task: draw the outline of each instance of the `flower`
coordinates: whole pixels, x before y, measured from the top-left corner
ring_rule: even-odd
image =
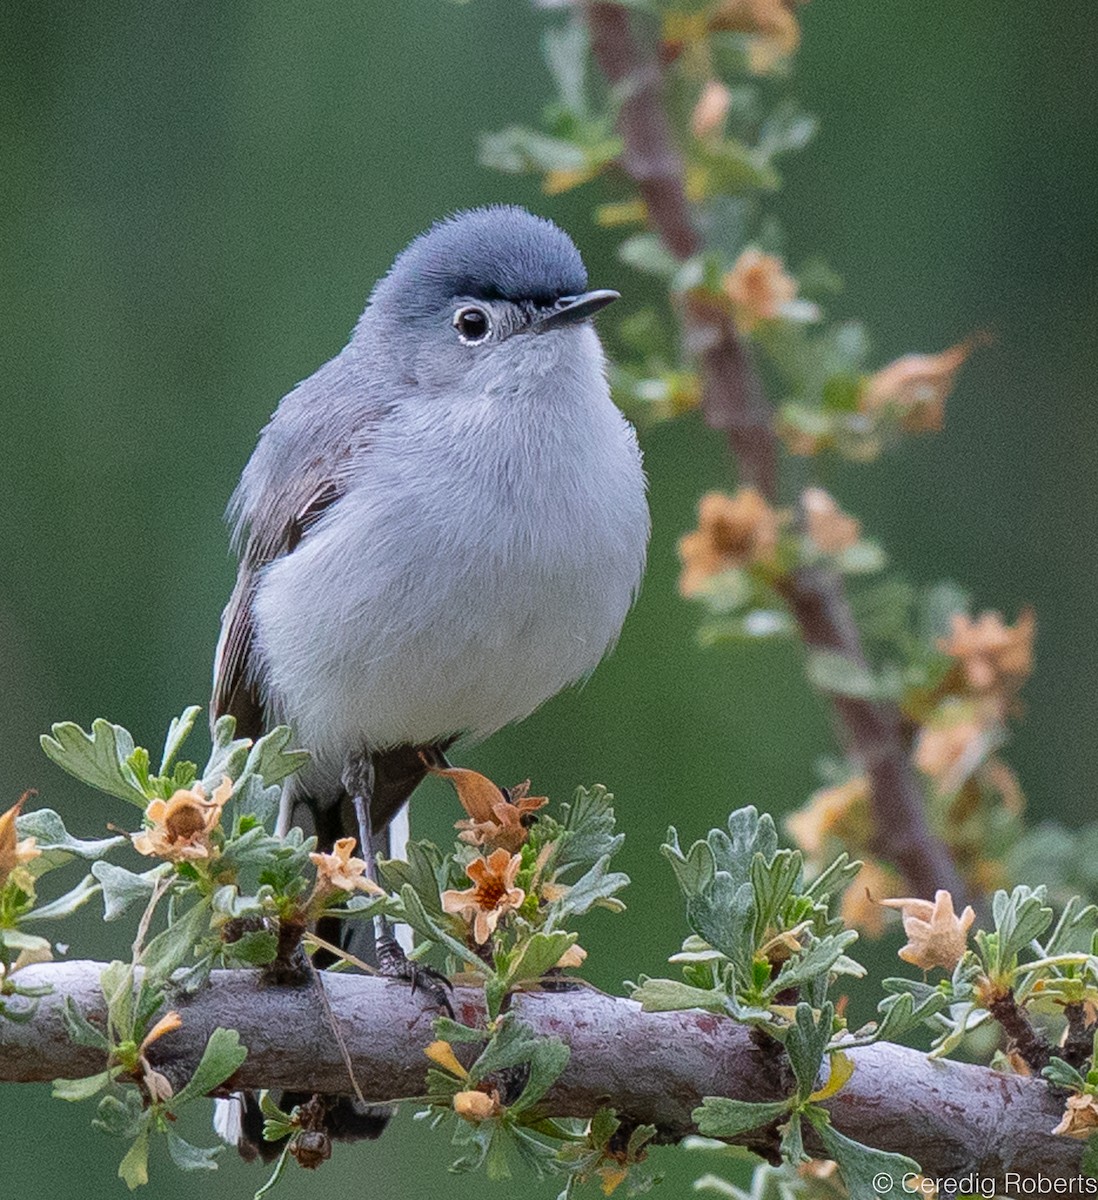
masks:
[[[702,139],[721,130],[731,104],[731,93],[727,87],[716,79],[710,79],[706,83],[696,104],[691,117],[691,131],[696,138]]]
[[[1013,627],[1007,626],[998,612],[985,612],[975,620],[962,613],[956,613],[952,616],[950,637],[939,641],[938,648],[959,662],[969,687],[978,692],[997,693],[1007,699],[1021,687],[1031,672],[1036,621],[1033,608],[1025,608]]]
[[[211,842],[211,835],[219,823],[221,812],[232,791],[232,780],[227,775],[208,800],[201,783],[196,783],[192,789],[178,789],[169,800],[155,799],[146,808],[145,817],[151,827],[131,836],[135,849],[143,855],[159,857],[174,862],[203,860],[215,857],[218,852]]]
[[[835,555],[849,549],[859,541],[861,529],[860,522],[843,511],[829,494],[822,489],[813,487],[805,490],[802,496],[807,535],[817,549],[825,554]]]
[[[446,778],[453,784],[468,818],[454,823],[459,832],[459,840],[475,846],[501,847],[511,853],[517,852],[528,839],[527,823],[530,816],[548,803],[548,797],[529,797],[530,780],[526,780],[510,789],[503,789],[478,772],[462,768],[438,768],[428,765],[430,773]]]
[[[968,930],[975,920],[974,910],[968,905],[959,917],[955,912],[952,897],[948,890],[938,889],[933,902],[917,898],[886,899],[879,902],[884,906],[900,910],[904,929],[909,941],[898,953],[901,959],[925,970],[938,966],[950,971],[954,969],[966,950]]]
[[[709,20],[709,29],[717,31],[737,32],[752,35],[748,50],[748,65],[755,74],[766,74],[781,60],[794,52],[800,43],[800,29],[794,13],[795,5],[791,0],[723,0]]]
[[[586,959],[588,952],[576,943],[569,947],[555,964],[556,969],[579,968]]]
[[[773,320],[782,315],[783,308],[797,298],[797,282],[785,270],[783,261],[780,257],[768,254],[749,246],[740,255],[730,272],[725,275],[721,285],[732,304],[736,323],[743,333],[750,333],[761,320]]]
[[[467,866],[466,873],[475,886],[462,891],[452,889],[443,892],[441,898],[444,912],[459,915],[473,925],[474,938],[478,944],[484,944],[495,930],[501,917],[507,912],[518,908],[526,898],[524,890],[513,885],[522,862],[520,854],[512,855],[500,847],[487,856],[476,859]]]
[[[995,715],[983,712],[966,704],[958,708],[950,704],[939,707],[931,723],[920,728],[913,756],[916,767],[933,781],[938,792],[945,795],[956,791],[986,759],[998,740]]]
[[[146,1052],[149,1046],[163,1036],[180,1028],[183,1022],[179,1012],[172,1010],[165,1014],[144,1037],[138,1049],[138,1060],[141,1072],[141,1076],[150,1099],[155,1103],[169,1101],[173,1095],[173,1089],[169,1080],[160,1072],[154,1069],[146,1057]]]
[[[820,856],[828,837],[837,834],[850,817],[863,811],[869,798],[869,782],[867,777],[859,775],[839,785],[819,790],[812,795],[807,806],[787,816],[785,822],[787,831],[804,853],[810,857]]]
[[[936,431],[942,429],[945,402],[953,387],[956,375],[973,350],[985,338],[973,337],[937,354],[929,355],[912,354],[901,357],[873,375],[864,383],[859,400],[861,412],[874,414],[891,408],[899,415],[901,427],[912,432]]]
[[[679,582],[680,593],[688,598],[702,592],[710,578],[723,571],[756,563],[773,563],[784,515],[773,509],[757,489],[743,486],[732,496],[712,491],[701,498],[698,510],[698,528],[679,539],[678,551],[683,567]]]
[[[462,1079],[468,1078],[468,1072],[457,1058],[450,1042],[440,1039],[431,1043],[424,1051],[425,1055],[434,1062],[452,1074]]]
[[[365,860],[351,856],[357,841],[352,836],[335,841],[332,853],[312,853],[308,856],[318,871],[313,897],[320,895],[326,898],[335,892],[348,892],[361,891],[377,895],[384,894],[382,889],[367,877],[367,864]]]
[[[457,1115],[470,1122],[477,1123],[499,1115],[502,1110],[498,1091],[494,1088],[489,1092],[474,1090],[462,1091],[455,1094],[452,1100],[453,1109]]]
[[[0,887],[4,884],[16,869],[37,858],[43,853],[37,846],[35,837],[30,837],[20,840],[17,835],[17,819],[25,802],[36,793],[27,790],[15,804],[0,816]]]
[[[1068,1095],[1062,1121],[1051,1131],[1055,1135],[1061,1135],[1079,1139],[1087,1139],[1098,1130],[1098,1097],[1089,1093]]]

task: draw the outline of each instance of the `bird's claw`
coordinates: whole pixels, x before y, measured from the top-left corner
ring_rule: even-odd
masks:
[[[437,1007],[443,1010],[452,1018],[456,1015],[450,998],[454,986],[447,977],[433,968],[410,960],[394,938],[385,937],[378,940],[376,949],[378,969],[383,976],[409,982],[413,996],[418,990],[431,999]]]

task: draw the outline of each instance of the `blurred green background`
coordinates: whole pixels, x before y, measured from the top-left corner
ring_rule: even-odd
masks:
[[[78,787],[40,756],[36,738],[55,720],[110,716],[153,745],[185,702],[205,701],[219,613],[234,576],[220,514],[259,429],[281,395],[342,346],[374,280],[408,239],[446,211],[490,199],[523,202],[571,229],[598,285],[617,285],[632,304],[648,284],[614,262],[614,238],[590,220],[596,189],[546,199],[531,182],[491,174],[475,165],[478,132],[534,120],[550,89],[537,46],[547,15],[510,0],[406,0],[402,4],[109,0],[77,6],[3,0],[0,4],[0,387],[4,452],[0,459],[0,806],[31,785],[85,837],[128,815]],[[1098,8],[1087,0],[1061,0],[1054,12],[1021,0],[818,1],[802,11],[805,34],[796,93],[823,121],[819,139],[790,165],[780,201],[792,262],[821,251],[848,283],[832,309],[869,320],[882,361],[909,350],[936,350],[981,327],[997,338],[965,371],[943,435],[911,442],[875,466],[834,470],[827,481],[913,580],[953,576],[1010,618],[1030,600],[1039,611],[1039,664],[1012,754],[1036,816],[1094,817],[1098,556],[1095,233]],[[589,977],[604,987],[659,968],[685,929],[657,846],[670,820],[692,838],[744,802],[783,813],[815,786],[814,761],[831,746],[827,716],[802,682],[796,650],[778,645],[702,653],[694,642],[695,614],[674,596],[675,538],[690,525],[697,494],[730,478],[721,446],[692,419],[645,434],[654,523],[650,576],[616,654],[588,684],[460,758],[506,783],[528,777],[558,801],[580,782],[606,782],[617,795],[632,885],[627,915],[591,921]],[[120,1146],[89,1129],[90,1107],[49,1102],[46,1088],[0,1088],[3,1196],[117,1195]],[[344,1151],[315,1177],[295,1169],[281,1195],[506,1196],[520,1189],[447,1175],[447,1147],[404,1117],[379,1144]],[[151,1196],[249,1197],[262,1178],[226,1155],[219,1173],[195,1177],[155,1161]],[[81,956],[121,952],[124,936],[88,911],[69,938]],[[416,831],[442,838],[455,813],[446,792],[423,790],[412,817]],[[671,1195],[712,1164],[659,1151]]]

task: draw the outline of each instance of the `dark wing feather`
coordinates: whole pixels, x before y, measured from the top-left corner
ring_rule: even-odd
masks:
[[[222,617],[222,628],[215,663],[211,722],[223,715],[232,715],[236,720],[236,736],[258,738],[265,731],[266,713],[260,689],[258,665],[255,661],[253,603],[262,567],[293,550],[307,532],[342,493],[335,481],[329,479],[316,486],[310,497],[278,528],[272,528],[270,520],[252,527],[243,550],[237,581]]]

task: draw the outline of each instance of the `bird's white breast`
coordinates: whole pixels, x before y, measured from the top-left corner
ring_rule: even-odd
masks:
[[[610,401],[595,332],[587,328],[526,337],[514,384],[442,401],[409,404],[384,422],[349,490],[291,554],[265,568],[254,611],[267,685],[303,744],[313,750],[317,775],[334,787],[347,754],[401,743],[424,744],[458,732],[482,736],[526,715],[559,690],[589,673],[616,638],[642,575],[648,530],[643,473],[633,431]]]

